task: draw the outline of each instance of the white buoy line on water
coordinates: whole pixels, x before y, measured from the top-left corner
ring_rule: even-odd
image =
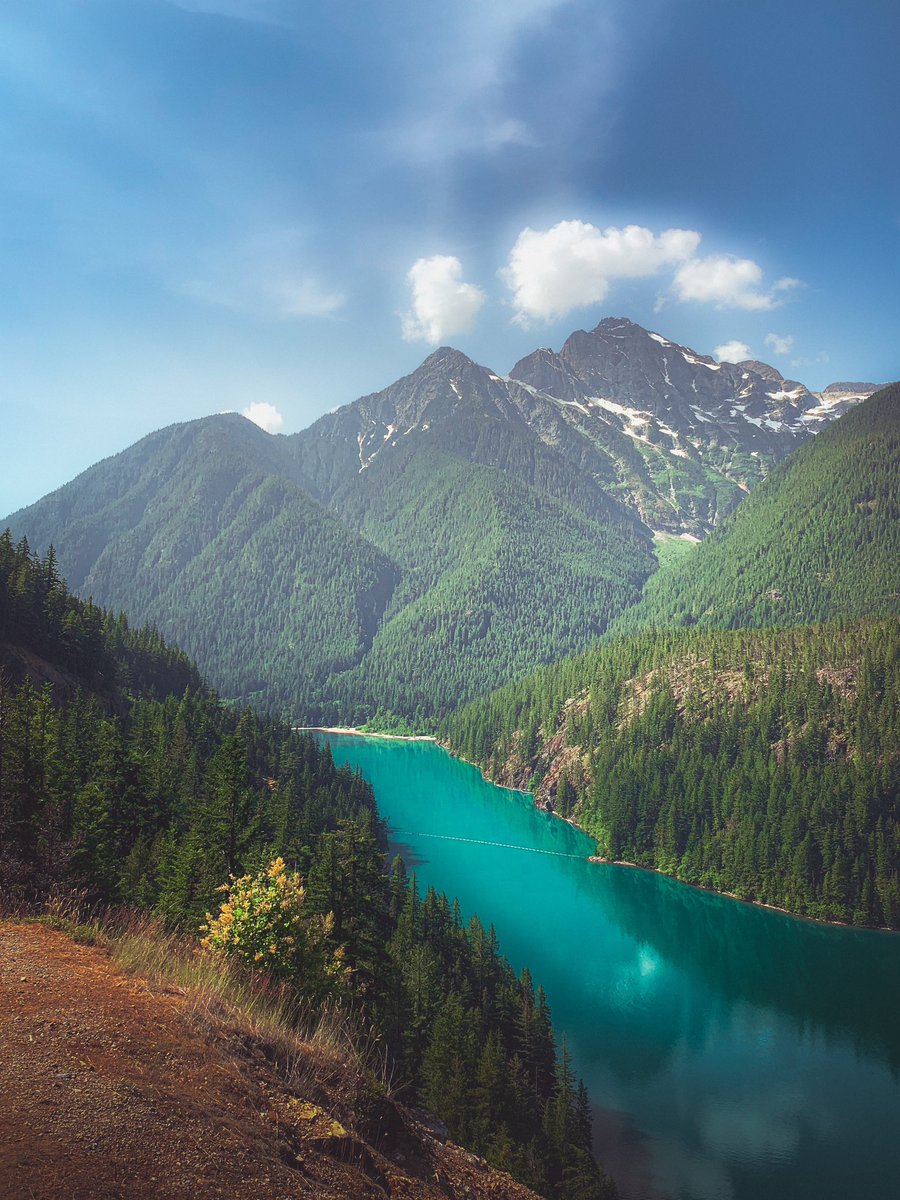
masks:
[[[584,859],[588,856],[526,846],[472,838],[434,833],[422,833],[410,831],[396,831],[390,830],[390,836],[398,838],[406,837],[421,838],[429,838],[510,849],[553,856],[580,859]]]

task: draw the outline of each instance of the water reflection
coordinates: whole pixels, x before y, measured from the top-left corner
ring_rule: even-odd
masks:
[[[495,924],[503,951],[516,968],[527,964],[546,988],[557,1028],[566,1035],[595,1103],[595,1148],[619,1182],[625,1200],[850,1200],[897,1200],[899,1190],[900,1062],[900,937],[819,926],[686,887],[648,872],[588,863],[594,843],[569,825],[535,810],[529,798],[489,786],[474,769],[451,759],[431,744],[332,739],[335,759],[359,765],[374,785],[381,809],[404,843],[403,853],[420,882],[459,897],[463,912]],[[538,855],[511,848],[518,844],[552,852]]]
[[[858,1053],[887,1059],[896,1076],[900,1071],[900,942],[897,935],[824,926],[735,901],[631,869],[599,866],[604,915],[636,941],[646,942],[675,969],[686,972],[726,999],[773,1007],[792,1017],[801,1033],[823,1032],[828,1038],[849,1039]]]

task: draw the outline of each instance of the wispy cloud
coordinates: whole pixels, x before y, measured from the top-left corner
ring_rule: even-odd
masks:
[[[231,245],[222,245],[205,251],[191,276],[178,280],[177,289],[205,303],[245,312],[263,318],[275,319],[331,316],[346,304],[346,296],[342,291],[324,283],[306,263],[306,237],[293,229],[273,229]]]
[[[161,0],[166,4],[184,11],[270,25],[287,26],[294,24],[282,0]]]
[[[577,10],[584,37],[574,42],[569,38],[566,71],[553,70],[553,87],[544,91],[545,103],[538,110],[532,105],[535,83],[521,63],[522,49],[542,37],[565,12],[576,14],[571,0],[496,0],[488,6],[477,0],[460,0],[432,22],[426,32],[427,45],[409,44],[405,70],[409,93],[402,108],[381,131],[384,148],[390,155],[431,167],[467,153],[494,153],[510,147],[536,147],[561,133],[554,119],[555,112],[582,113],[584,91],[594,95],[611,90],[620,73],[615,59],[616,21],[621,0],[605,0],[586,11]],[[600,118],[594,112],[594,132],[596,137]]]
[[[771,349],[774,354],[782,356],[790,353],[794,344],[794,338],[790,335],[781,335],[771,332],[766,335],[764,340],[767,347]]]

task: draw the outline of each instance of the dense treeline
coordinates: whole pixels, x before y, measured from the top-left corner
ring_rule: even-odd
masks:
[[[900,384],[893,384],[861,403],[778,466],[688,559],[648,580],[641,601],[611,625],[609,637],[645,630],[690,626],[726,628],[806,623],[900,612]]]
[[[32,553],[25,537],[14,545],[8,528],[0,536],[0,666],[16,679],[24,674],[41,677],[47,668],[70,675],[74,686],[85,687],[109,699],[117,688],[160,697],[200,686],[199,672],[184,652],[167,644],[157,630],[150,626],[132,629],[123,613],[115,616],[71,594],[60,576],[55,548],[51,545],[41,559]],[[23,658],[22,651],[34,658]]]
[[[429,889],[423,898],[397,858],[388,879],[383,872],[383,849],[371,824],[349,822],[323,837],[309,869],[309,894],[315,910],[334,914],[334,939],[345,947],[356,995],[362,997],[392,1051],[410,1095],[444,1118],[452,1137],[544,1195],[564,1197],[613,1197],[617,1192],[591,1159],[590,1103],[583,1085],[575,1080],[566,1045],[556,1051],[547,1001],[526,968],[518,979],[500,954],[494,929],[485,930],[476,916],[464,925],[457,904]]]
[[[13,532],[41,550],[58,543],[61,568],[76,592],[154,625],[191,655],[223,697],[279,712],[292,721],[358,723],[381,713],[400,713],[419,724],[538,665],[587,646],[627,606],[635,602],[654,562],[650,538],[636,520],[560,457],[482,413],[409,438],[361,471],[355,443],[340,495],[311,496],[290,439],[272,438],[236,415],[221,415],[158,432],[9,519]]]
[[[505,782],[528,784],[596,836],[602,856],[653,867],[684,880],[821,919],[900,928],[900,691],[898,622],[888,619],[857,624],[761,631],[657,633],[611,644],[555,665],[464,708],[446,722],[445,731],[452,748]]]
[[[589,1103],[574,1077],[566,1049],[556,1050],[546,1001],[525,970],[519,979],[500,955],[495,936],[475,919],[464,926],[457,906],[432,890],[421,897],[398,860],[385,870],[385,839],[370,785],[348,768],[336,768],[328,748],[278,722],[224,705],[195,682],[194,669],[152,631],[131,632],[125,621],[72,598],[53,572],[54,555],[41,559],[0,540],[0,620],[10,651],[29,646],[51,672],[62,662],[83,691],[0,676],[0,902],[32,903],[56,889],[81,888],[89,901],[152,910],[171,925],[194,932],[219,903],[218,887],[231,876],[262,870],[278,856],[302,873],[311,912],[331,916],[329,938],[350,969],[345,998],[365,1017],[394,1063],[394,1078],[406,1099],[423,1103],[445,1120],[455,1138],[550,1197],[608,1198],[616,1192],[590,1156]],[[181,692],[163,694],[168,671],[178,680],[186,670],[191,680]]]
[[[369,652],[357,668],[327,682],[318,716],[332,720],[342,717],[358,723],[384,711],[402,714],[420,728],[432,718],[541,664],[583,647],[639,594],[640,585],[652,564],[651,544],[620,519],[604,521],[586,515],[572,504],[512,481],[500,471],[431,452],[419,452],[401,472],[392,460],[389,477],[358,500],[363,534],[393,553],[403,577]]]

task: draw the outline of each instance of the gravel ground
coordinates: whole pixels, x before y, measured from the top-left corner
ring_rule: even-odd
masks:
[[[0,921],[0,1200],[181,1200],[214,1200],[309,1197],[321,1200],[374,1197],[528,1200],[534,1195],[466,1152],[449,1144],[397,1105],[390,1108],[401,1134],[383,1154],[331,1121],[321,1106],[289,1092],[258,1060],[240,1057],[189,1021],[182,995],[162,992],[118,969],[100,948],[76,944],[63,934],[41,925]]]

